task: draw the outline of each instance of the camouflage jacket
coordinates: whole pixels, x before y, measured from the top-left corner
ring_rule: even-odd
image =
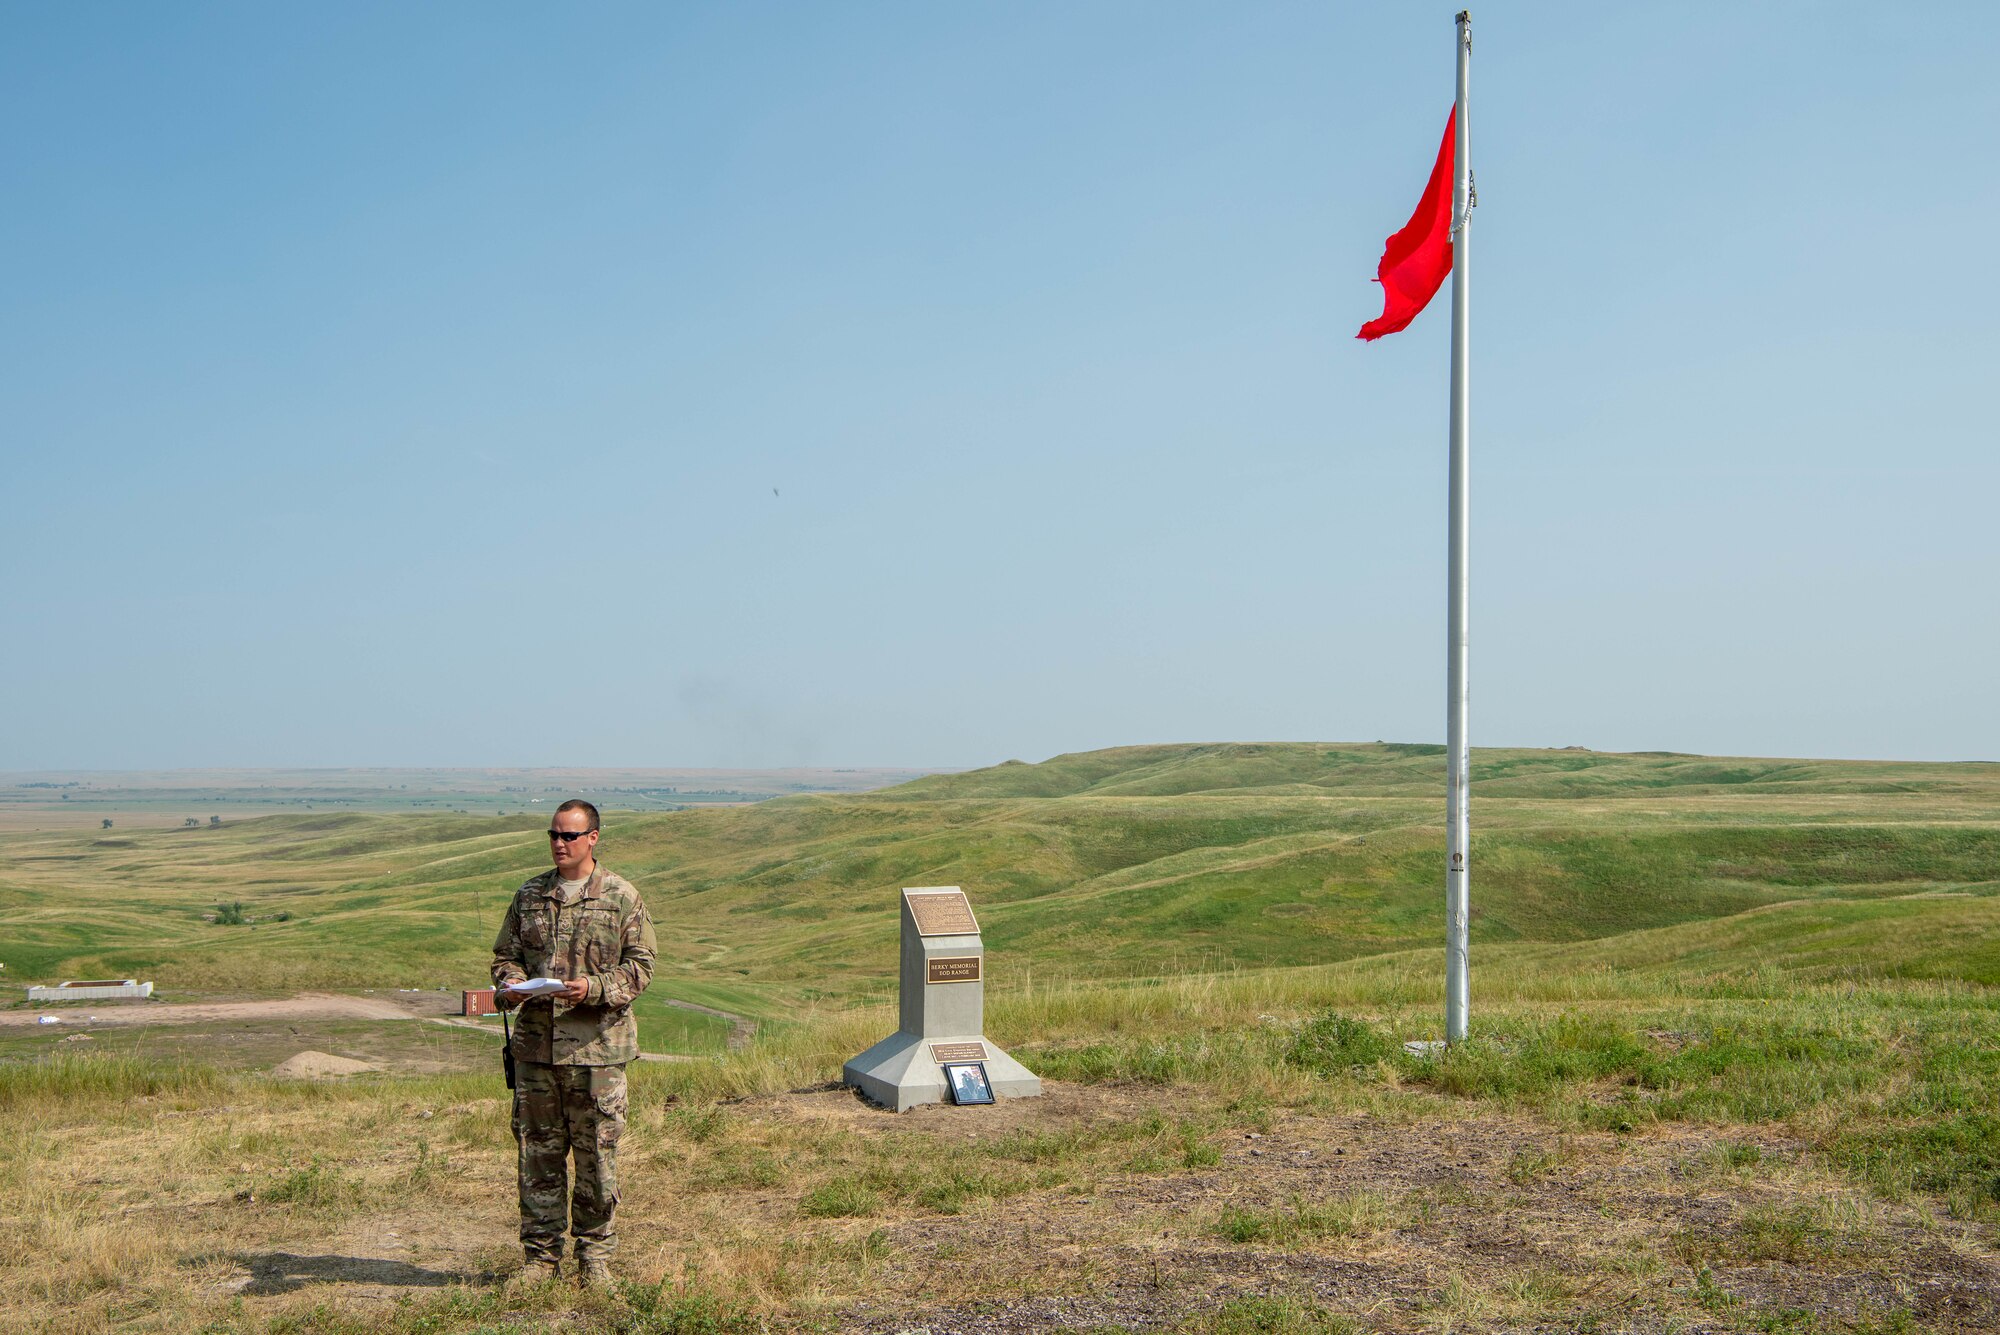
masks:
[[[510,903],[495,943],[491,972],[496,987],[535,976],[589,981],[587,999],[575,1004],[552,998],[530,999],[518,1009],[510,1047],[517,1060],[556,1065],[618,1065],[638,1056],[636,1024],[630,1002],[649,985],[657,949],[654,927],[638,891],[629,882],[599,866],[581,889],[564,898],[554,868],[525,882]]]

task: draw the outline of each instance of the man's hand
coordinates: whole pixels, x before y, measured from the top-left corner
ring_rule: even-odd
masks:
[[[588,981],[583,979],[566,980],[564,991],[554,995],[571,1004],[581,1004],[587,1000],[589,989]]]
[[[523,1004],[525,998],[509,991],[505,984],[495,987],[494,996],[495,1004],[498,1009],[505,1010],[515,1009]]]

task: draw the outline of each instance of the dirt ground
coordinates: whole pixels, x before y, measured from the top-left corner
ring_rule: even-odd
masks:
[[[1504,1294],[1510,1280],[1537,1277],[1574,1324],[1637,1331],[1669,1328],[1645,1315],[1648,1286],[1622,1258],[1652,1257],[1660,1241],[1685,1251],[1718,1237],[1747,1209],[1792,1207],[1827,1184],[1783,1179],[1800,1147],[1768,1139],[1758,1149],[1780,1180],[1717,1180],[1698,1171],[1722,1138],[1697,1128],[1672,1128],[1644,1137],[1563,1134],[1519,1120],[1385,1122],[1363,1117],[1288,1116],[1266,1133],[1233,1133],[1211,1171],[1108,1180],[1090,1197],[1021,1197],[981,1214],[907,1221],[888,1230],[896,1255],[887,1272],[903,1301],[854,1304],[842,1326],[871,1333],[921,1329],[932,1335],[1118,1326],[1159,1329],[1235,1296],[1291,1295],[1353,1317],[1365,1329],[1404,1330],[1433,1323],[1454,1275]],[[1967,1230],[1921,1223],[1914,1211],[1885,1209],[1868,1242],[1818,1264],[1750,1263],[1711,1267],[1718,1305],[1846,1318],[1903,1310],[1934,1330],[2000,1330],[2000,1261]],[[1355,1195],[1422,1202],[1421,1216],[1375,1235],[1285,1248],[1230,1243],[1201,1226],[1225,1209],[1261,1211]],[[1158,1097],[1150,1090],[1057,1087],[1046,1100],[1017,1102],[977,1131],[951,1106],[915,1110],[904,1119],[934,1135],[954,1138],[1131,1112]],[[850,1119],[862,1131],[885,1116],[830,1091],[772,1103],[770,1115]],[[1015,1292],[988,1290],[975,1257],[1005,1255],[1033,1279]],[[1743,1328],[1739,1316],[1672,1326],[1687,1334]],[[1656,1277],[1652,1288],[1689,1283],[1684,1270]],[[1562,1165],[1546,1175],[1520,1171],[1552,1156]]]
[[[647,1284],[698,1270],[728,1246],[775,1248],[786,1234],[866,1244],[877,1258],[856,1282],[794,1309],[800,1324],[880,1335],[1022,1332],[1119,1327],[1163,1331],[1238,1299],[1279,1294],[1352,1319],[1361,1331],[1625,1331],[1685,1335],[1756,1330],[1989,1332],[2000,1328],[2000,1263],[1975,1228],[1914,1204],[1888,1204],[1859,1194],[1804,1162],[1800,1146],[1770,1135],[1674,1126],[1633,1135],[1566,1132],[1525,1119],[1407,1120],[1278,1112],[1256,1129],[1213,1132],[1220,1161],[1195,1169],[1104,1173],[945,1214],[891,1206],[862,1218],[801,1221],[799,1181],[697,1190],[678,1180],[646,1136],[628,1138],[620,1272]],[[486,1152],[450,1192],[450,1209],[415,1200],[324,1231],[273,1228],[265,1246],[191,1258],[215,1293],[239,1295],[253,1313],[306,1294],[360,1307],[451,1285],[491,1286],[514,1264],[511,1161]],[[802,1128],[851,1137],[921,1137],[949,1150],[1020,1133],[1058,1133],[1154,1114],[1200,1114],[1201,1095],[1155,1087],[1047,1085],[1046,1097],[983,1108],[927,1107],[896,1116],[833,1086],[728,1104],[728,1116],[748,1134]],[[1351,1232],[1278,1241],[1233,1241],[1217,1224],[1234,1211],[1261,1217],[1339,1200],[1372,1202],[1380,1218]],[[259,1205],[227,1197],[195,1207],[240,1239]],[[1845,1224],[1795,1237],[1758,1225],[1812,1213]],[[463,1109],[408,1109],[442,1134]],[[556,1311],[526,1328],[563,1329]],[[1896,1312],[1905,1325],[1865,1325]],[[1754,1172],[1726,1163],[1755,1154]]]
[[[737,1156],[765,1154],[763,1176],[719,1176],[717,1146],[673,1143],[665,1108],[636,1109],[625,1147],[622,1273],[645,1284],[695,1275],[749,1289],[795,1324],[885,1335],[1175,1328],[1241,1298],[1280,1297],[1348,1318],[1362,1331],[1836,1332],[2000,1331],[2000,1265],[1984,1232],[1928,1202],[1885,1203],[1836,1178],[1776,1130],[1663,1124],[1632,1135],[1565,1130],[1524,1117],[1266,1113],[1222,1117],[1208,1094],[1153,1086],[1045,1084],[1045,1097],[974,1109],[937,1105],[893,1115],[835,1084],[723,1104]],[[139,1148],[126,1161],[108,1144],[91,1176],[66,1184],[136,1225],[164,1208],[186,1218],[188,1247],[178,1264],[201,1291],[277,1317],[302,1300],[366,1309],[430,1290],[496,1285],[517,1261],[512,1160],[496,1072],[494,1098],[447,1109],[380,1104],[381,1140],[341,1165],[357,1180],[402,1164],[417,1143],[436,1144],[440,1176],[430,1187],[348,1217],[318,1216],[260,1198],[283,1164],[225,1158],[206,1193],[161,1195]],[[494,1062],[492,1036],[454,1018],[455,994],[417,992],[61,1007],[61,1024],[35,1027],[36,1010],[0,1012],[0,1047],[80,1042],[159,1053],[186,1039],[235,1064],[263,1067],[306,1048],[367,1061],[386,1073],[468,1070]],[[849,1217],[820,1217],[802,1207],[808,1189],[838,1167],[915,1160],[979,1173],[1001,1141],[1081,1135],[1150,1118],[1206,1127],[1198,1166],[1072,1160],[1044,1186],[970,1201],[952,1214],[892,1195]],[[155,1112],[155,1130],[217,1147],[287,1136],[311,1144],[312,1108],[242,1123],[247,1111],[223,1107]],[[847,1250],[867,1259],[805,1293],[770,1282],[798,1257]],[[1266,1235],[1242,1221],[1283,1221],[1332,1210],[1316,1227]],[[564,1329],[559,1312],[538,1314],[527,1328]]]

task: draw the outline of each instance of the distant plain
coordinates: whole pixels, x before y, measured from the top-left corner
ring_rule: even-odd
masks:
[[[600,858],[641,885],[660,927],[662,990],[757,1017],[793,1016],[801,1005],[881,999],[894,984],[895,894],[901,885],[963,885],[974,898],[1001,987],[1305,965],[1430,948],[1441,939],[1441,756],[1437,747],[1366,745],[1135,747],[928,777],[874,792],[810,793],[685,811],[608,811]],[[1987,927],[2000,898],[2000,765],[1795,761],[1495,749],[1475,755],[1473,944],[1483,952],[1585,944],[1615,960],[1636,931],[1681,927],[1671,953],[1736,968],[1762,937],[1812,927],[1817,974],[1864,966],[1846,948],[1865,939],[1870,971],[2000,984],[2000,942]],[[141,974],[181,994],[268,993],[301,988],[454,988],[476,983],[508,894],[547,860],[543,813],[568,790],[555,775],[511,786],[468,813],[300,809],[258,818],[0,833],[0,901],[8,978]],[[359,802],[434,800],[400,788]],[[1665,968],[1654,941],[1632,965]],[[607,801],[631,779],[598,780]],[[236,905],[242,924],[217,922],[222,905]],[[807,780],[765,778],[761,791]]]
[[[177,827],[284,812],[309,811],[420,812],[500,815],[578,796],[624,810],[655,811],[747,803],[802,792],[855,792],[900,783],[935,770],[852,767],[748,770],[713,769],[409,768],[240,769],[144,771],[0,771],[0,830],[101,828],[105,819],[128,828]]]

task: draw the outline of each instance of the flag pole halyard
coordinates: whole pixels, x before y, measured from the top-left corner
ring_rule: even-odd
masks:
[[[1473,204],[1468,101],[1471,36],[1469,11],[1460,11],[1455,19],[1457,34],[1456,125],[1452,243],[1452,315],[1449,476],[1447,738],[1446,1001],[1446,1042],[1456,1043],[1466,1038],[1469,1007],[1469,761],[1468,724],[1469,354],[1469,224]]]

